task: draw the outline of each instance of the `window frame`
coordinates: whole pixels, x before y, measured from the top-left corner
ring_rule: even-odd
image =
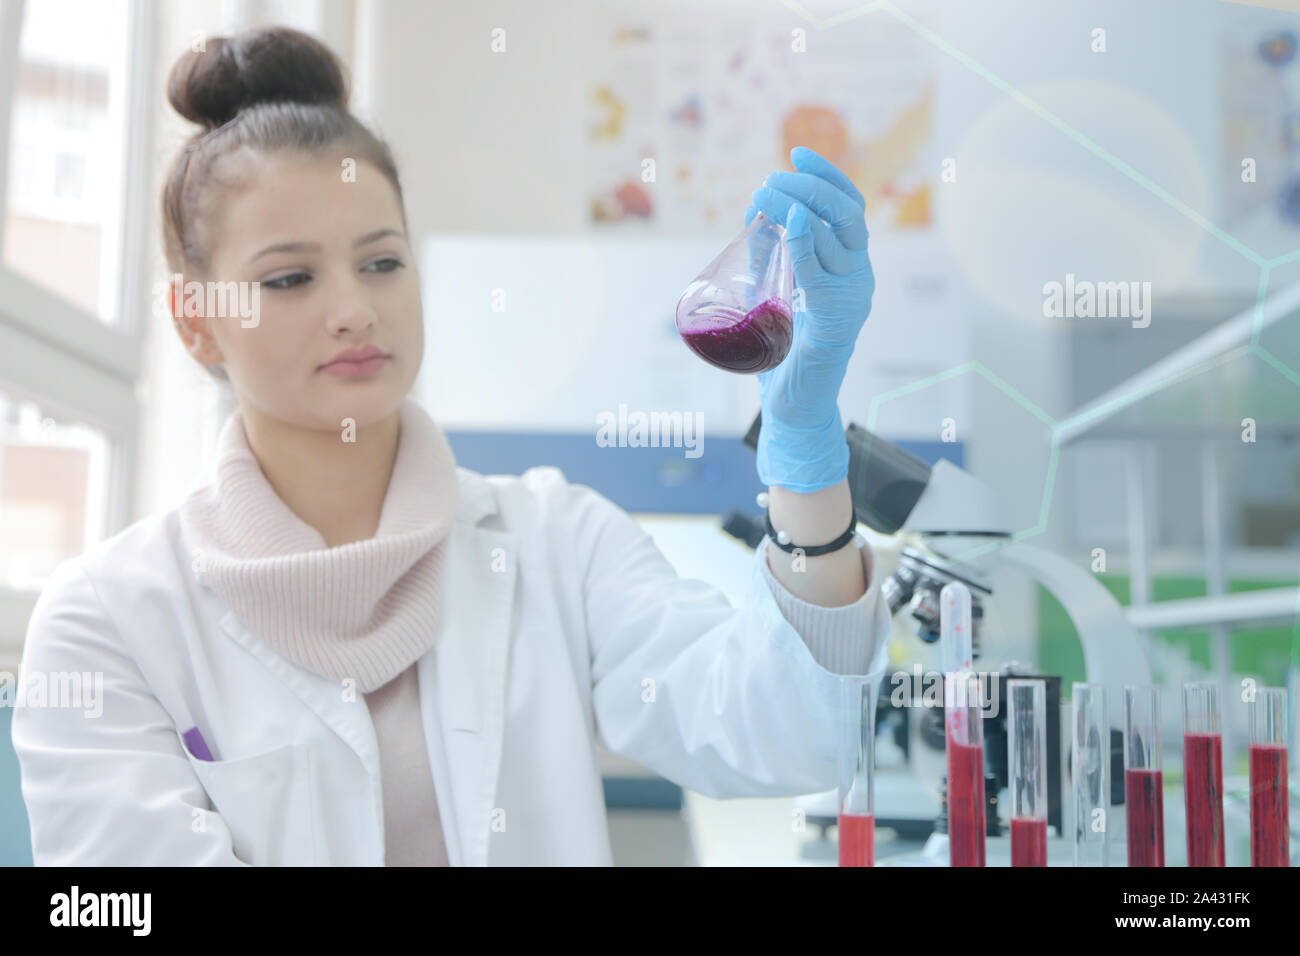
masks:
[[[115,244],[119,255],[113,324],[55,294],[0,261],[0,388],[18,399],[33,401],[57,420],[82,422],[103,432],[109,451],[103,514],[99,516],[107,538],[123,529],[133,519],[142,413],[138,390],[145,362],[146,331],[151,308],[148,261],[152,202],[149,195],[154,137],[154,113],[150,100],[156,54],[155,22],[146,0],[128,0],[122,168],[119,186],[122,204],[114,233],[105,235],[105,244]],[[0,6],[0,248],[4,238],[13,111],[23,20],[28,0],[13,0]],[[16,665],[37,594],[0,584],[0,670]]]

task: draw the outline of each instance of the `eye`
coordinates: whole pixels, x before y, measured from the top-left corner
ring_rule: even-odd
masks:
[[[288,289],[299,285],[310,280],[312,276],[303,272],[298,272],[274,278],[274,279],[263,281],[260,285],[274,289]]]
[[[394,271],[399,268],[404,268],[404,264],[398,259],[391,257],[386,257],[369,264],[363,268],[367,270],[385,273]]]

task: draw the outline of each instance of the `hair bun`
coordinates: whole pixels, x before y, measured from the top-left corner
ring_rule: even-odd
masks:
[[[231,37],[207,38],[204,51],[186,51],[173,66],[168,81],[168,99],[179,114],[209,130],[225,124],[242,109],[264,102],[292,102],[333,105],[346,110],[348,92],[341,63],[329,48],[309,35],[286,27],[266,27],[246,31]]]

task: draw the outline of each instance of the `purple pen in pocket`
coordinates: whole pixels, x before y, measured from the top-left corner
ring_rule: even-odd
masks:
[[[185,744],[191,754],[197,759],[212,762],[214,759],[197,726],[185,731],[182,735]]]

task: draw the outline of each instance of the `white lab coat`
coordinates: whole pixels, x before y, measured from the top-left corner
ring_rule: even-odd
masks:
[[[680,578],[640,525],[608,499],[546,466],[515,476],[486,476],[458,467],[461,495],[445,565],[448,575],[437,641],[417,665],[420,707],[448,855],[452,865],[611,864],[611,855],[595,741],[685,787],[715,797],[786,795],[823,791],[837,786],[834,719],[840,678],[821,667],[777,607],[758,566],[767,543],[758,550],[748,605],[733,609],[720,591],[700,580]],[[194,573],[174,509],[137,523],[56,570],[31,617],[18,683],[62,672],[103,672],[102,715],[87,718],[84,707],[17,706],[12,730],[37,865],[383,865],[384,844],[378,744],[365,699],[290,662],[249,630]],[[885,669],[889,616],[873,579],[867,642],[872,673]],[[197,724],[216,760],[192,757],[180,734]]]

